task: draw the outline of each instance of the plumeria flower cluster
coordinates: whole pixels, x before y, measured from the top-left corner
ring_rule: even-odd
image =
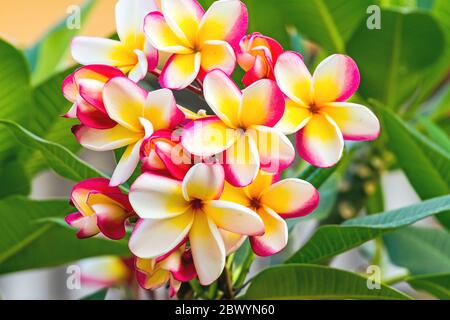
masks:
[[[83,65],[63,82],[63,95],[74,104],[65,116],[78,119],[80,123],[73,128],[74,135],[83,147],[96,151],[116,151],[121,157],[110,179],[95,178],[79,182],[72,191],[71,201],[79,211],[66,217],[66,222],[78,230],[77,237],[103,236],[114,240],[124,238],[130,229],[129,247],[132,254],[138,282],[143,288],[153,289],[168,283],[174,296],[182,282],[198,278],[201,285],[209,285],[218,279],[224,269],[227,255],[235,251],[248,238],[254,252],[261,257],[279,253],[287,245],[288,237],[287,219],[306,215],[314,211],[319,202],[319,193],[310,183],[296,178],[279,179],[280,173],[292,164],[296,155],[315,166],[328,167],[335,165],[342,155],[345,140],[373,140],[379,135],[380,125],[374,114],[364,106],[346,101],[357,91],[360,79],[356,63],[346,55],[332,55],[320,63],[311,76],[300,54],[284,50],[278,42],[259,33],[247,34],[248,14],[246,6],[239,0],[217,0],[206,10],[195,0],[119,0],[116,7],[116,23],[119,40],[83,37],[74,38],[72,45],[72,57]],[[173,90],[191,89],[205,99],[213,113],[197,112],[177,104]],[[158,76],[161,89],[144,90],[146,76]],[[230,78],[238,64],[245,72],[242,88]],[[286,135],[296,133],[296,148]],[[141,174],[133,181],[128,180],[139,169]],[[130,185],[129,194],[122,192]]]

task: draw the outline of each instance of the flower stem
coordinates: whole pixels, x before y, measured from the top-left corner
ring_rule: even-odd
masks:
[[[240,288],[244,283],[251,266],[256,256],[253,251],[250,248],[244,261],[240,272],[234,284],[236,288]]]
[[[232,282],[231,275],[228,268],[225,268],[223,273],[224,287],[224,298],[227,299],[233,299],[234,297],[234,293],[233,286]]]

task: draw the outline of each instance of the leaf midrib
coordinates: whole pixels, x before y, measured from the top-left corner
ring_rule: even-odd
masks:
[[[28,246],[35,240],[51,229],[53,225],[50,223],[44,225],[40,228],[31,233],[31,234],[18,243],[14,245],[0,255],[0,263],[3,263],[24,249]]]
[[[319,14],[322,18],[326,30],[328,30],[330,36],[334,47],[337,53],[344,53],[345,49],[344,47],[344,43],[340,35],[336,25],[326,6],[322,0],[315,0],[315,3],[318,10]]]

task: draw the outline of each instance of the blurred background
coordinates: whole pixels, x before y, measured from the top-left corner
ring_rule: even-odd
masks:
[[[84,1],[72,0],[41,0],[37,1],[21,0],[0,0],[0,37],[20,48],[30,48],[64,17],[68,14],[68,8],[73,5],[81,5]],[[80,290],[68,290],[67,285],[67,266],[19,272],[0,276],[0,298],[5,299],[77,299],[104,286],[100,281],[87,282]],[[394,166],[387,170],[380,170],[379,179],[385,210],[398,208],[421,201],[419,197],[401,168]],[[83,26],[80,34],[94,36],[107,37],[113,34],[115,30],[114,8],[116,0],[97,0]],[[32,179],[30,197],[34,199],[63,198],[67,199],[73,183],[58,176],[46,168],[45,170],[36,170],[37,175]],[[303,50],[307,59],[313,61],[316,56],[324,56],[325,52],[321,51],[319,41],[308,36],[311,31],[301,29],[301,20],[297,29],[290,25],[285,29],[273,31],[270,35],[270,25],[266,29],[271,37],[283,32],[285,49]],[[126,264],[112,257],[74,263],[95,276],[97,280],[114,269],[114,273],[111,277],[124,281],[130,276]],[[367,265],[367,257],[364,252],[371,252],[372,242],[365,247],[352,250],[333,258],[331,266],[359,272],[363,271]],[[321,223],[317,220],[305,220],[295,225],[295,235],[287,251],[292,252],[299,248],[308,238],[316,227]],[[109,175],[115,164],[112,153],[95,153],[81,150],[79,156]],[[365,8],[373,2],[390,8],[430,10],[434,1],[402,1],[364,1],[362,18],[366,15]],[[359,193],[351,193],[340,203],[333,199],[332,209],[337,212],[340,221],[365,211],[363,205],[350,208],[344,206],[350,202],[358,202]],[[274,13],[274,20],[279,20],[277,9],[272,6],[277,1],[269,2],[265,1],[263,6],[249,5],[250,16],[266,8],[267,12]],[[448,93],[448,63],[447,71],[431,93],[441,96]],[[259,259],[254,266],[253,273],[267,265],[285,258],[286,252],[269,259]],[[108,298],[123,298],[127,293],[120,289],[108,291]],[[420,225],[434,228],[438,225],[433,219],[427,219],[420,222]],[[392,274],[401,273],[403,268],[390,265],[387,272]],[[160,290],[151,298],[167,298],[167,292]],[[429,294],[415,292],[415,295],[422,298],[432,298]],[[402,283],[401,287],[409,293],[413,290]],[[69,57],[62,64],[67,67],[72,63]],[[439,120],[448,127],[448,117]],[[443,112],[448,115],[448,104]],[[146,294],[142,292],[142,298],[149,298]],[[307,1],[297,1],[308,6]],[[377,53],[367,52],[370,56]],[[420,7],[422,2],[427,4]],[[312,66],[318,62],[311,62]],[[425,102],[433,99],[424,99]],[[424,36],[419,33],[417,37]],[[448,43],[446,48],[448,53]]]
[[[84,0],[44,0],[34,1],[20,0],[14,1],[0,0],[0,32],[1,36],[21,47],[29,47],[41,37],[54,25],[60,21],[62,17],[67,15],[67,11],[70,6],[83,4]],[[81,33],[85,35],[110,36],[115,30],[115,17],[114,12],[115,0],[98,0],[91,13],[95,18],[87,20]]]

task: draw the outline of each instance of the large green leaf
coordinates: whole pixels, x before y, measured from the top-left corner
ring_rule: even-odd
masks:
[[[68,201],[55,200],[37,201],[17,196],[4,199],[0,201],[0,245],[0,274],[29,269],[55,266],[88,257],[104,255],[125,255],[129,254],[126,241],[112,241],[101,238],[93,238],[82,240],[76,238],[74,231],[50,221],[44,222],[39,220],[51,217],[61,218],[75,209],[68,205]]]
[[[450,154],[435,145],[429,140],[403,121],[391,111],[383,108],[378,108],[385,134],[387,135],[390,148],[395,154],[399,165],[402,168],[411,184],[422,199],[426,199],[450,193]],[[450,212],[439,214],[437,217],[442,224],[450,229]]]
[[[0,185],[0,199],[14,194],[27,195],[31,192],[31,184],[30,180],[25,171],[23,167],[23,163],[15,158],[13,158],[0,166],[0,178],[2,182]]]
[[[442,300],[450,300],[450,273],[446,273],[442,274],[425,275],[410,277],[406,279],[407,283],[417,290],[422,290],[427,292]]]
[[[450,196],[444,196],[431,199],[418,204],[378,214],[348,220],[341,225],[330,225],[319,227],[312,236],[301,249],[288,259],[287,263],[314,263],[319,262],[356,247],[370,240],[389,232],[395,231],[399,228],[409,225],[427,217],[431,216],[450,209]]]
[[[250,27],[252,31],[258,31],[276,38],[288,47],[289,40],[286,31],[286,26],[295,26],[302,36],[317,43],[329,52],[336,53],[343,53],[345,50],[345,43],[350,37],[366,15],[366,9],[370,5],[370,1],[364,0],[355,1],[339,0],[311,0],[307,1],[289,0],[278,1],[268,0],[247,0],[250,17]]]
[[[20,123],[24,123],[28,116],[31,105],[31,91],[29,71],[26,60],[22,53],[17,49],[8,43],[0,39],[0,119],[8,119]],[[0,163],[4,160],[11,156],[12,149],[16,146],[16,142],[5,128],[0,129]]]
[[[70,43],[73,37],[77,35],[92,9],[95,2],[94,0],[88,0],[80,9],[79,13],[80,21],[80,26],[69,28],[67,24],[68,17],[65,17],[56,25],[41,39],[31,48],[27,50],[26,54],[32,68],[32,81],[36,84],[45,80],[54,74],[67,57],[68,52],[70,47]]]
[[[106,296],[108,292],[109,288],[104,288],[80,299],[81,300],[105,300]]]
[[[27,126],[30,131],[46,140],[59,144],[74,152],[78,151],[81,147],[74,137],[71,131],[71,127],[77,122],[73,119],[63,118],[62,116],[70,108],[71,103],[64,98],[61,91],[61,84],[65,77],[72,72],[75,68],[70,68],[62,72],[53,76],[41,84],[33,90],[34,101],[34,105],[30,112],[32,116]],[[32,176],[46,167],[46,161],[39,151],[36,151],[31,154],[27,151],[24,155],[25,160],[25,167],[29,175]]]
[[[423,77],[422,71],[429,67],[441,57],[444,49],[445,41],[443,33],[439,25],[430,13],[419,11],[403,11],[381,10],[381,30],[371,30],[367,28],[364,21],[359,27],[352,38],[348,41],[347,51],[356,61],[360,69],[361,75],[361,83],[359,91],[365,98],[376,98],[392,108],[400,108],[403,102],[411,98],[412,93],[416,91],[419,84]]]
[[[249,287],[243,299],[317,299],[352,299],[375,300],[399,300],[410,299],[408,296],[394,289],[382,284],[380,289],[369,289],[367,285],[367,279],[357,274],[342,270],[322,266],[301,264],[295,264],[272,267],[263,271],[253,278]]]
[[[436,124],[429,119],[424,117],[419,117],[419,121],[421,125],[423,125],[424,128],[426,132],[431,139],[436,145],[441,147],[444,151],[446,151],[450,152],[450,137]]]
[[[64,147],[55,143],[47,141],[37,136],[16,123],[4,120],[0,120],[0,124],[5,126],[12,132],[19,142],[26,146],[40,151],[45,158],[48,164],[55,172],[61,176],[71,180],[78,181],[89,178],[96,177],[106,177],[104,174],[95,169],[72,153],[71,151]]]
[[[450,1],[446,0],[435,0],[432,9],[431,13],[440,24],[441,29],[444,31],[446,44],[442,55],[424,75],[420,94],[416,101],[419,104],[425,100],[431,95],[447,76],[450,69]]]
[[[411,274],[428,274],[450,272],[450,233],[444,230],[431,229],[410,227],[385,236],[384,240],[391,261],[396,265],[407,268]]]

